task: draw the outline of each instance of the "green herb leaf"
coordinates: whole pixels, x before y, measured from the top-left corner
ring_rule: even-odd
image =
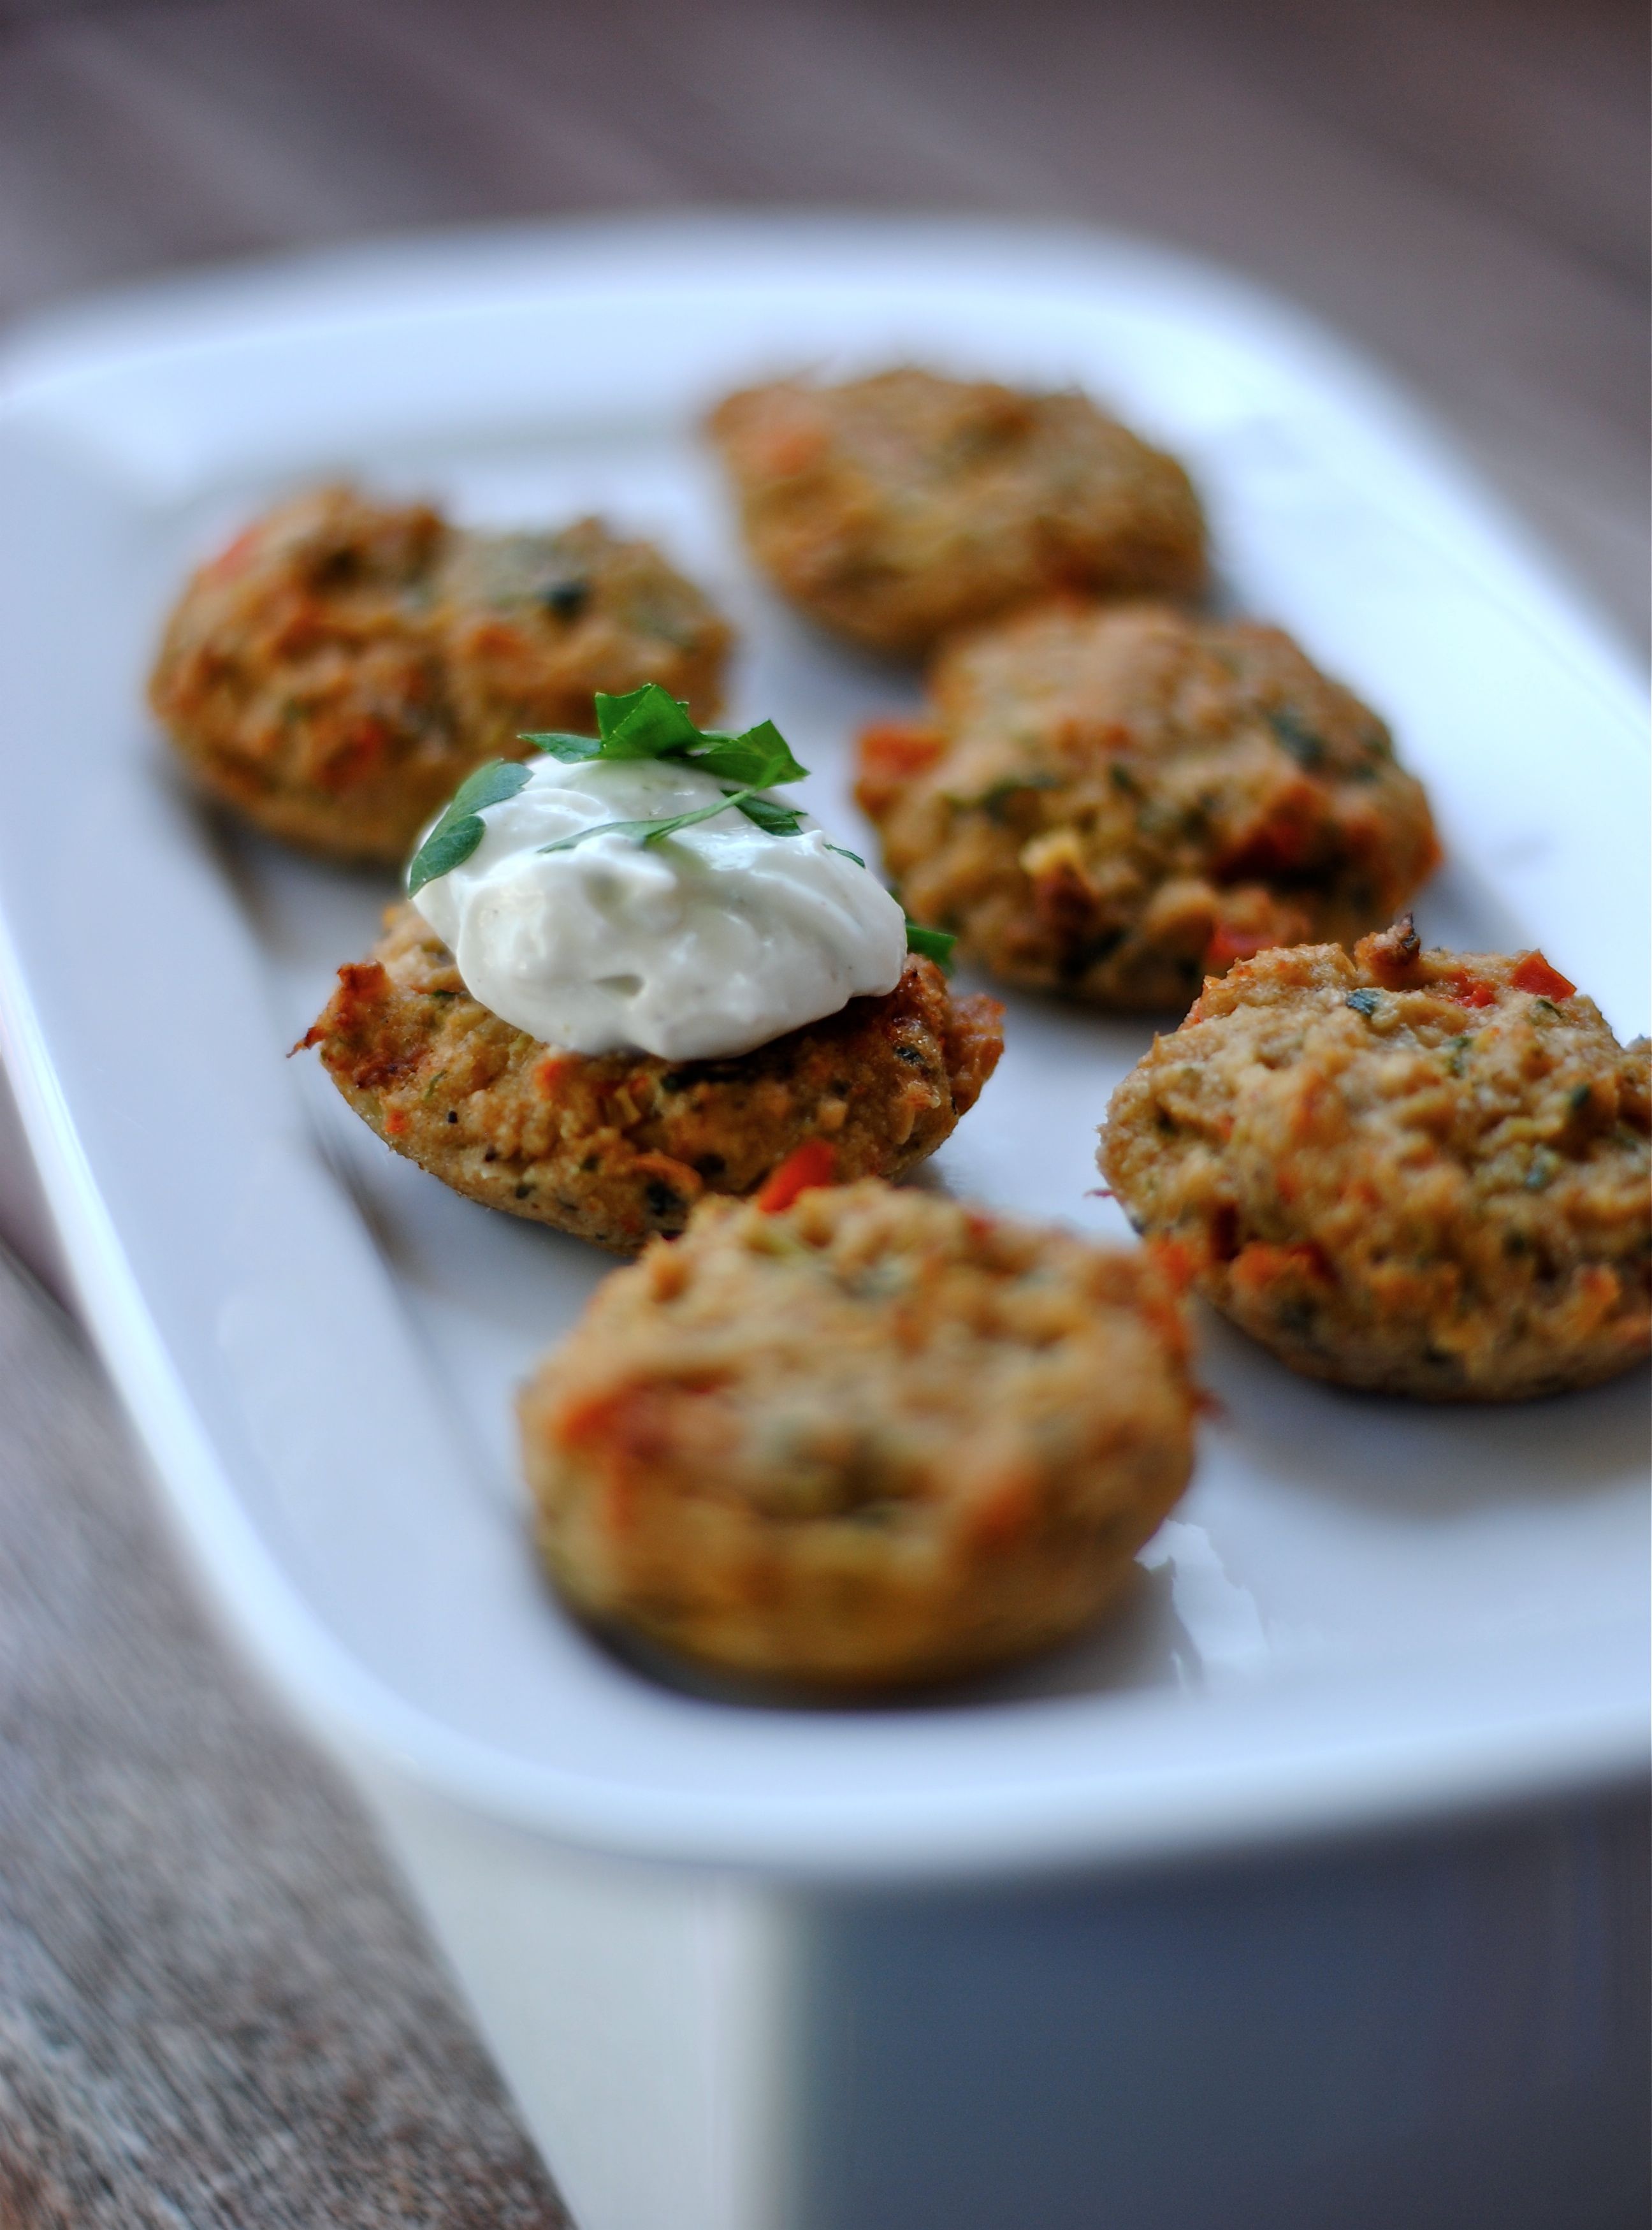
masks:
[[[525,732],[520,734],[518,740],[533,745],[542,751],[564,763],[575,763],[597,759],[603,756],[603,745],[599,738],[561,732]]]
[[[906,920],[908,950],[935,961],[945,969],[948,966],[952,951],[956,941],[955,935],[918,925],[908,915]]]
[[[621,695],[595,693],[595,713],[599,733],[595,738],[560,732],[525,732],[522,738],[564,763],[668,758],[739,784],[739,791],[724,796],[767,834],[794,837],[803,829],[804,812],[758,794],[774,786],[805,778],[807,773],[773,722],[767,719],[738,734],[698,729],[686,706],[656,683],[648,683]],[[595,834],[623,832],[648,843],[726,809],[720,805],[659,822],[608,822],[540,848],[548,851],[565,849]]]
[[[755,824],[769,835],[784,837],[794,836],[800,833],[804,816],[801,809],[786,806],[758,795],[749,795],[743,798],[740,809]]]
[[[804,778],[807,774],[774,723],[767,719],[738,734],[699,729],[690,716],[686,704],[673,698],[658,683],[646,683],[620,696],[597,692],[594,699],[597,736],[581,736],[564,732],[526,732],[521,738],[564,763],[672,757],[744,787],[761,790]]]
[[[805,778],[807,774],[774,723],[766,719],[737,734],[698,729],[683,702],[653,682],[621,695],[595,692],[594,706],[598,734],[594,738],[562,732],[525,732],[520,739],[565,764],[668,758],[736,783],[720,803],[669,818],[608,822],[575,833],[539,848],[546,853],[569,849],[597,834],[623,834],[648,845],[736,806],[768,835],[793,837],[803,830],[804,812],[759,794],[775,785]],[[481,840],[476,803],[466,804],[467,784],[460,791],[410,869],[409,890],[462,862]],[[497,795],[511,796],[528,779],[525,769],[512,766],[510,784]],[[862,866],[858,854],[843,854]]]
[[[1327,754],[1324,742],[1289,708],[1270,708],[1266,716],[1282,747],[1306,770],[1312,770],[1323,764]]]
[[[718,802],[675,816],[613,822],[581,829],[537,848],[544,854],[570,849],[591,838],[605,835],[622,835],[644,846],[658,843],[685,828],[710,820],[732,807],[745,808],[749,792],[728,792]]]
[[[864,870],[866,866],[865,860],[860,856],[846,848],[826,842],[825,848],[847,859]]]
[[[1376,1012],[1380,1002],[1380,993],[1375,988],[1362,987],[1347,993],[1345,1004],[1368,1018]]]
[[[529,780],[530,769],[520,763],[495,760],[475,770],[463,782],[411,861],[406,876],[408,895],[415,894],[423,886],[463,863],[478,848],[485,831],[480,812],[517,794]]]
[[[995,781],[981,792],[968,796],[946,794],[945,802],[960,811],[984,811],[1001,826],[1007,818],[1004,809],[1017,796],[1060,789],[1063,778],[1051,772],[1009,776]]]
[[[691,718],[685,703],[674,699],[658,683],[645,683],[637,690],[617,696],[597,691],[594,699],[602,757],[620,759],[641,759],[662,757],[691,748],[702,740],[701,732]]]
[[[686,755],[688,762],[716,776],[760,790],[805,778],[807,770],[798,763],[785,739],[772,721],[766,720],[736,736],[707,732],[704,738],[706,747]]]

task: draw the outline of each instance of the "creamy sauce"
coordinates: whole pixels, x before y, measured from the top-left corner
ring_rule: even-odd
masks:
[[[452,951],[467,990],[492,1012],[549,1045],[591,1055],[630,1048],[674,1060],[734,1056],[842,1008],[852,996],[892,990],[905,964],[906,938],[903,910],[870,872],[832,848],[807,817],[797,836],[770,835],[734,807],[652,845],[610,833],[550,854],[538,848],[605,822],[663,819],[715,802],[730,785],[678,762],[659,759],[567,764],[544,757],[517,795],[483,811],[484,839],[466,862],[422,886],[413,903]]]

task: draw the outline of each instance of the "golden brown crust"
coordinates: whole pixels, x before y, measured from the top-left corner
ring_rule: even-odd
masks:
[[[1180,1010],[1205,975],[1266,946],[1327,938],[1348,941],[1390,918],[1431,870],[1439,854],[1423,788],[1395,762],[1384,724],[1349,691],[1321,674],[1282,631],[1253,624],[1198,621],[1163,607],[1056,603],[983,629],[943,651],[931,674],[931,711],[922,723],[879,723],[863,736],[858,798],[879,828],[886,865],[914,918],[957,932],[963,951],[1007,979],[1119,1010]]]
[[[782,1215],[718,1201],[700,1203],[684,1237],[605,1280],[569,1340],[542,1366],[521,1400],[524,1451],[544,1556],[558,1585],[583,1614],[735,1673],[844,1688],[885,1686],[970,1672],[1054,1645],[1086,1624],[1115,1596],[1190,1475],[1194,1400],[1177,1292],[1148,1250],[1121,1251],[990,1218],[947,1199],[871,1183],[805,1194]]]
[[[1001,1053],[1000,1008],[990,998],[953,998],[938,968],[912,955],[894,992],[852,1000],[843,1010],[733,1060],[672,1062],[644,1054],[588,1056],[554,1051],[493,1015],[466,992],[449,952],[411,905],[388,912],[385,932],[368,962],[341,967],[337,989],[308,1036],[342,1094],[385,1142],[468,1197],[626,1253],[658,1234],[678,1231],[703,1193],[750,1194],[807,1141],[829,1143],[837,1178],[901,1175],[933,1153],[974,1102]]]
[[[1646,1353],[1652,1335],[1651,1054],[1645,1041],[1622,1049],[1595,1007],[1532,953],[1514,957],[1421,951],[1408,923],[1347,953],[1324,945],[1267,952],[1210,983],[1180,1030],[1160,1040],[1114,1095],[1100,1159],[1137,1228],[1181,1247],[1200,1292],[1297,1370],[1353,1385],[1435,1399],[1512,1400],[1585,1386],[1618,1373]]]
[[[910,367],[832,387],[785,380],[730,396],[709,421],[737,492],[746,538],[756,560],[792,602],[819,623],[873,649],[914,654],[928,649],[942,634],[1061,589],[1101,595],[1195,596],[1205,579],[1205,531],[1199,503],[1180,463],[1147,445],[1077,393],[1026,394],[990,383],[955,381]]]
[[[703,596],[646,543],[617,541],[592,519],[550,535],[460,533],[427,505],[390,506],[336,487],[305,495],[266,515],[192,577],[169,619],[150,686],[151,705],[196,781],[273,835],[331,857],[398,862],[467,771],[492,757],[521,757],[523,728],[592,730],[593,694],[659,680],[706,719],[717,712],[730,632]]]

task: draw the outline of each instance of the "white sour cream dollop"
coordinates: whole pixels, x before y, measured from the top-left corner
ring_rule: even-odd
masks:
[[[452,951],[465,986],[484,1007],[550,1046],[588,1054],[635,1049],[674,1060],[735,1056],[842,1008],[852,996],[891,991],[905,964],[906,938],[903,910],[870,872],[833,848],[809,820],[795,837],[772,836],[734,807],[652,845],[611,833],[550,854],[539,848],[583,828],[676,815],[715,802],[731,785],[672,760],[563,762],[537,759],[523,790],[483,813],[484,839],[466,862],[421,886],[413,903]]]

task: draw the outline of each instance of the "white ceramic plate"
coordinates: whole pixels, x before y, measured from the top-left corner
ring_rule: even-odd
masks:
[[[191,1541],[236,1626],[320,1722],[463,1801],[597,1849],[864,1878],[1093,1863],[1394,1821],[1638,1771],[1645,1744],[1644,1380],[1510,1411],[1417,1408],[1312,1387],[1207,1323],[1204,1373],[1220,1400],[1188,1498],[1148,1552],[1141,1595],[1122,1622],[1058,1660],[972,1695],[879,1711],[778,1711],[674,1690],[620,1664],[568,1622],[541,1585],[526,1541],[509,1427],[511,1389],[608,1266],[575,1242],[466,1204],[378,1146],[291,1044],[370,934],[389,886],[309,866],[219,825],[179,790],[140,709],[140,681],[158,618],[185,565],[276,492],[336,471],[437,496],[473,521],[550,520],[588,507],[660,538],[743,626],[733,713],[776,718],[814,772],[810,803],[847,834],[846,753],[856,719],[910,695],[909,681],[805,638],[743,568],[694,421],[729,383],[797,364],[869,366],[900,357],[1089,388],[1186,455],[1208,496],[1229,600],[1281,622],[1386,712],[1436,800],[1450,861],[1419,908],[1429,936],[1473,948],[1540,944],[1626,1034],[1645,1027],[1646,757],[1636,675],[1405,403],[1319,331],[1231,280],[1167,255],[1090,235],[965,226],[783,219],[532,229],[337,255],[170,287],[48,319],[13,341],[5,366],[0,650],[5,763],[0,841],[4,1045],[90,1317]],[[1002,1207],[1115,1232],[1116,1212],[1092,1195],[1094,1128],[1147,1032],[1012,996],[1003,1068],[937,1163],[943,1182]]]

